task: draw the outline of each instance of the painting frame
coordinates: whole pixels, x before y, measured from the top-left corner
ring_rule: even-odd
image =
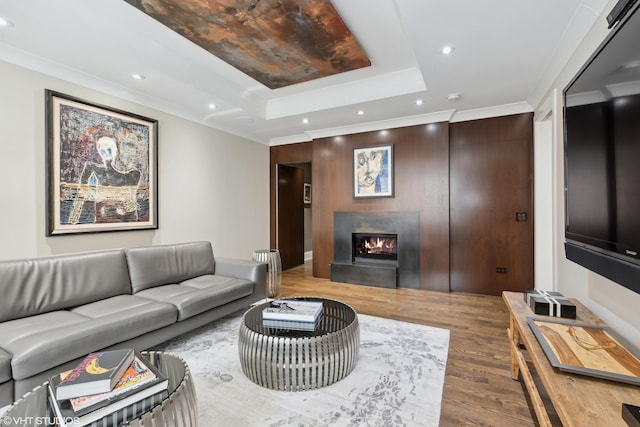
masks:
[[[158,229],[158,158],[157,154],[158,136],[158,120],[93,102],[45,88],[46,180],[47,195],[46,212],[46,236],[88,233]]]
[[[353,149],[353,197],[357,199],[374,198],[394,197],[394,144],[381,145],[362,147]]]
[[[303,203],[306,204],[310,204],[311,202],[311,184],[309,183],[304,183],[303,192]]]

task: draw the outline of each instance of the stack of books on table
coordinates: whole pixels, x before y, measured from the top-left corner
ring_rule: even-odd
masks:
[[[59,426],[77,426],[116,427],[140,416],[162,402],[168,395],[168,379],[144,357],[132,349],[92,352],[75,368],[51,377],[49,383],[49,401]]]
[[[269,306],[265,307],[262,312],[263,326],[273,328],[299,330],[315,330],[318,321],[323,311],[323,303],[320,301],[312,301],[279,299],[271,302]]]

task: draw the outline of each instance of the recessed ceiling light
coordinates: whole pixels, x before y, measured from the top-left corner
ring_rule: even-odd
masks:
[[[453,102],[457,101],[461,99],[461,95],[458,93],[450,93],[447,98],[448,100]]]
[[[450,46],[445,46],[441,49],[441,53],[444,55],[448,55],[452,53],[455,49],[454,47]]]
[[[302,122],[304,123],[302,124],[307,124],[309,123],[309,119],[307,118],[303,118]]]
[[[362,110],[360,110],[356,113],[359,115],[364,115],[364,111]]]
[[[0,17],[0,27],[13,27],[14,25],[12,22],[2,17]]]
[[[209,103],[208,106],[208,108],[212,110],[216,109],[216,105],[213,103]]]
[[[133,79],[138,80],[144,80],[145,78],[145,76],[141,74],[137,73],[133,73],[132,76]]]
[[[421,99],[417,99],[415,102],[415,103],[417,106],[421,106],[423,104],[423,100]]]

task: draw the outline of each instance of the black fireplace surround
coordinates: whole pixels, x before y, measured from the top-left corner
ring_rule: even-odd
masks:
[[[334,213],[334,263],[360,265],[374,264],[387,265],[397,265],[397,286],[420,289],[420,237],[419,212],[409,211],[405,212],[391,211],[382,212],[376,211],[343,211]],[[383,256],[357,256],[354,244],[357,236],[364,237],[368,236],[389,237],[395,237],[394,251],[387,247]]]

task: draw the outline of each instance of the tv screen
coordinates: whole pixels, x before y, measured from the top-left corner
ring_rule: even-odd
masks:
[[[640,293],[640,14],[637,4],[611,33],[563,92],[565,107],[565,170],[566,254],[568,258]]]

